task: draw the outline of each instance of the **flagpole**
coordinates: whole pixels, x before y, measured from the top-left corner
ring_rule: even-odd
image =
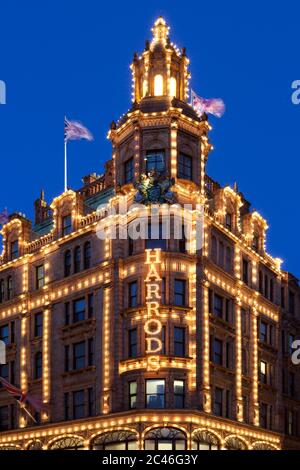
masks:
[[[16,399],[16,400],[18,403],[21,409],[25,411],[30,418],[37,424],[37,422],[30,412],[29,411],[28,409],[27,411],[26,405],[20,402],[20,400]]]
[[[68,191],[67,190],[67,140],[65,140],[64,143],[64,192]]]

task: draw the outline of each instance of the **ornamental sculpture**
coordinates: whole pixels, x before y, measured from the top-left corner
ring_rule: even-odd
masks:
[[[158,203],[160,204],[165,203],[173,204],[176,198],[174,192],[169,189],[174,185],[175,181],[174,178],[170,178],[166,176],[164,172],[158,172],[157,170],[153,170],[147,174],[142,173],[138,179],[134,182],[134,186],[137,190],[135,197],[135,202],[142,204],[148,205]]]

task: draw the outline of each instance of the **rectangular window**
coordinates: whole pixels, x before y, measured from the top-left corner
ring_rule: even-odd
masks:
[[[0,377],[1,377],[6,380],[9,381],[9,365],[7,364],[1,364],[0,367]],[[0,387],[2,387],[2,385],[0,382]]]
[[[94,392],[93,388],[88,388],[88,416],[91,417],[95,415],[95,407]]]
[[[72,230],[72,219],[71,214],[65,215],[67,216],[62,217],[62,235],[64,236],[70,234]]]
[[[226,247],[225,265],[225,268],[228,273],[232,272],[232,262],[233,258],[232,253],[232,248],[230,247]]]
[[[129,358],[133,358],[137,357],[137,341],[138,337],[137,332],[137,328],[135,328],[128,331],[128,356]]]
[[[190,156],[183,154],[179,154],[178,163],[178,168],[177,177],[183,179],[192,180],[192,159]]]
[[[165,380],[159,379],[150,379],[146,380],[146,408],[158,409],[162,409],[165,408]]]
[[[76,370],[84,368],[86,364],[85,357],[85,342],[83,341],[84,342],[74,343],[73,346],[73,369]]]
[[[166,278],[162,278],[161,285],[161,304],[164,305],[166,304]]]
[[[165,170],[165,152],[162,150],[150,150],[152,151],[147,151],[146,158],[146,172],[148,173],[154,170],[161,172]]]
[[[227,212],[225,218],[225,225],[227,229],[231,231],[232,229],[232,214]]]
[[[137,300],[138,286],[137,281],[133,281],[128,284],[128,304],[129,308],[133,308],[137,306]]]
[[[294,314],[295,312],[295,296],[293,292],[291,291],[289,291],[289,313]]]
[[[11,384],[15,385],[15,361],[11,361],[10,364],[10,380]]]
[[[129,409],[136,409],[137,403],[137,382],[135,381],[130,381],[129,384]]]
[[[244,309],[242,307],[241,312],[241,322],[242,332],[243,334],[247,334],[248,332],[248,312]]]
[[[10,338],[10,342],[13,343],[15,342],[15,323],[13,320],[10,324],[10,333],[11,337]]]
[[[214,296],[214,305],[213,312],[217,317],[222,318],[223,316],[223,298],[220,296],[216,294]]]
[[[43,334],[43,314],[44,313],[40,312],[34,315],[34,337],[41,337]]]
[[[64,418],[65,420],[69,420],[70,419],[70,415],[69,398],[69,393],[64,393]]]
[[[246,284],[248,284],[249,274],[249,264],[248,260],[244,259],[243,260],[243,265],[242,263],[243,269],[243,282]]]
[[[225,319],[227,322],[231,322],[232,320],[232,300],[230,299],[226,299],[225,304]]]
[[[5,298],[5,283],[3,279],[1,280],[0,281],[0,303],[4,302]]]
[[[290,397],[294,397],[295,395],[295,374],[293,372],[289,372],[288,379],[288,392]]]
[[[94,364],[94,342],[93,338],[89,338],[88,341],[88,366],[93,366]]]
[[[266,344],[267,340],[267,331],[268,327],[266,323],[262,321],[260,323],[260,341],[265,342]]]
[[[166,326],[162,326],[161,336],[162,346],[161,354],[165,355],[166,353]]]
[[[10,342],[9,337],[9,326],[7,323],[6,325],[0,326],[0,340],[4,342],[7,346]]]
[[[185,356],[185,328],[183,327],[174,327],[174,355],[182,357]]]
[[[260,426],[266,429],[267,429],[268,424],[267,420],[268,421],[267,417],[268,415],[268,405],[264,403],[261,403],[260,410]]]
[[[8,406],[1,406],[0,409],[0,431],[5,431],[9,429],[9,411]]]
[[[44,265],[41,265],[36,267],[36,289],[40,289],[43,287],[44,287],[45,282],[45,278]]]
[[[266,384],[267,382],[267,363],[264,361],[260,361],[260,381],[262,384]]]
[[[67,372],[69,371],[69,352],[70,350],[69,345],[65,345],[64,348],[64,371]]]
[[[185,306],[186,304],[186,281],[184,280],[179,279],[175,279],[174,284],[174,304],[180,306]]]
[[[284,308],[285,308],[285,291],[284,287],[281,287],[281,307]]]
[[[226,418],[230,418],[231,416],[231,399],[230,390],[226,390],[226,403],[225,416]]]
[[[231,368],[231,344],[232,343],[228,342],[226,344],[226,368]]]
[[[88,318],[92,318],[94,315],[94,295],[92,294],[91,293],[88,297]]]
[[[168,235],[168,228],[167,223],[162,224],[164,223],[161,222],[157,223],[156,222],[150,223],[149,221],[148,226],[148,234],[147,238],[145,242],[146,249],[154,249],[159,248],[164,251],[166,251],[166,239]]]
[[[70,302],[66,302],[68,303],[65,303],[65,324],[66,326],[70,324]]]
[[[131,158],[125,162],[124,167],[125,184],[128,184],[132,182],[134,178],[134,160],[135,159]]]
[[[293,344],[295,340],[295,336],[293,334],[289,334],[288,337],[288,346],[289,354],[291,357],[294,351],[293,346]]]
[[[75,300],[73,303],[73,321],[74,323],[82,321],[85,319],[85,309],[86,305],[85,298],[80,298],[82,299]]]
[[[215,338],[213,342],[213,361],[214,363],[219,365],[223,365],[223,342],[220,340]]]
[[[10,246],[11,248],[11,260],[18,258],[19,254],[19,244],[18,240],[14,240],[16,241],[11,242]]]
[[[184,408],[185,385],[185,384],[183,380],[174,380],[174,406],[176,409],[180,409]]]
[[[259,239],[258,235],[254,235],[253,237],[252,246],[253,250],[255,250],[257,252],[259,248]]]
[[[84,417],[85,415],[85,405],[84,394],[84,390],[78,390],[80,391],[73,392],[73,419],[79,419]]]
[[[8,276],[7,281],[7,300],[13,299],[12,298],[12,276]]]
[[[222,416],[223,414],[223,405],[222,400],[223,402],[223,389],[216,387],[214,393],[214,414],[218,416]]]

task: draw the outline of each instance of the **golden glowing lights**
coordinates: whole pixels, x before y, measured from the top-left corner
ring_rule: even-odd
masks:
[[[161,263],[161,249],[156,249],[154,250],[146,250],[146,260],[145,264],[149,266],[149,270],[146,279],[145,277],[146,289],[146,294],[147,320],[144,326],[144,330],[146,335],[146,345],[147,365],[147,369],[155,371],[159,369],[160,366],[159,355],[153,355],[159,353],[162,349],[162,340],[154,336],[161,334],[162,326],[161,322],[159,319],[159,310],[161,297],[160,292],[160,288],[161,278],[157,270]]]

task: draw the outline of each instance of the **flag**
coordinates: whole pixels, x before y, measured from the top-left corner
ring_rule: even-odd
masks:
[[[0,214],[0,225],[5,225],[8,221],[8,215],[9,215],[7,211],[7,209],[4,209]]]
[[[80,123],[81,122],[75,121],[69,121],[66,117],[65,120],[65,127],[64,134],[65,142],[66,142],[70,140],[76,140],[85,139],[90,141],[93,140],[93,137],[89,130]]]
[[[222,99],[218,98],[206,99],[199,96],[191,89],[191,96],[192,106],[197,113],[201,117],[204,113],[208,113],[221,118],[225,111],[225,105]]]
[[[47,410],[47,406],[38,398],[34,396],[28,394],[24,392],[20,389],[13,385],[8,382],[7,380],[0,376],[0,382],[5,390],[17,400],[22,408],[25,408],[25,405],[28,404],[32,406],[35,410],[36,412],[40,412],[43,410]]]

